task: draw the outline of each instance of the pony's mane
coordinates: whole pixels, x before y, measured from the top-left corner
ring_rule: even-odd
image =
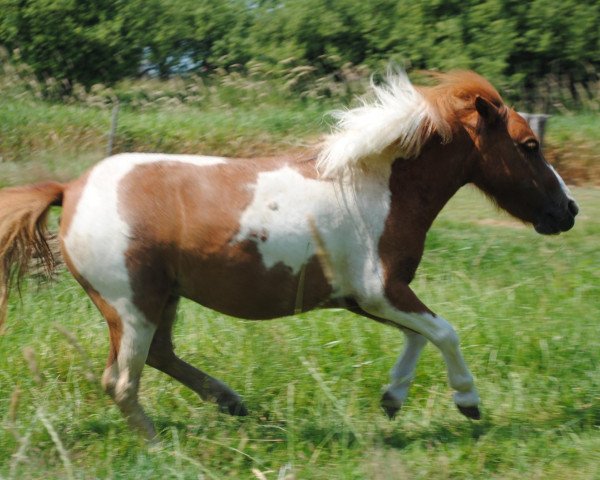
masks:
[[[326,138],[317,156],[317,169],[322,177],[335,178],[358,170],[374,171],[390,165],[395,159],[416,157],[428,139],[434,134],[439,135],[444,143],[450,141],[454,132],[463,125],[465,117],[475,110],[475,97],[480,96],[501,108],[504,104],[497,90],[485,79],[472,71],[454,71],[446,73],[426,72],[426,76],[433,80],[433,86],[414,86],[404,71],[388,75],[382,86],[371,83],[372,99],[361,98],[359,107],[332,112],[337,121],[333,133]]]

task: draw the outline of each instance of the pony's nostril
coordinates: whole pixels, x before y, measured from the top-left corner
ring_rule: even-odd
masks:
[[[579,208],[577,204],[574,200],[569,200],[568,205],[567,204],[569,212],[574,216],[575,216],[578,214],[579,210]]]

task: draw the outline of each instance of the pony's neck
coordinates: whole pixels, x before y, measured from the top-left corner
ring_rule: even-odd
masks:
[[[459,132],[449,144],[443,144],[439,137],[435,136],[426,144],[419,156],[413,159],[400,159],[393,162],[389,185],[391,192],[391,203],[383,234],[379,243],[379,253],[386,268],[386,275],[400,279],[408,283],[412,280],[423,253],[426,234],[435,218],[450,198],[469,180],[472,160],[472,144],[466,132]]]
[[[443,207],[454,194],[464,185],[469,182],[471,171],[471,154],[473,146],[466,132],[459,132],[449,144],[443,144],[439,137],[435,136],[425,145],[420,155],[413,159],[399,159],[393,163],[390,179],[391,201],[392,214],[404,222],[408,220],[413,228],[419,227],[426,232]]]

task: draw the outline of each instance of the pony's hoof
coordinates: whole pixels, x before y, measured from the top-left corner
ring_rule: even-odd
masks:
[[[236,416],[247,416],[249,412],[243,402],[239,401],[230,402],[219,404],[219,410],[224,413],[228,413],[229,415]]]
[[[458,410],[465,416],[470,419],[479,420],[481,417],[480,411],[478,407],[479,406],[466,406],[468,407],[457,405]]]
[[[382,396],[380,403],[381,407],[390,420],[394,419],[397,413],[401,408],[401,404],[390,393],[386,391]]]

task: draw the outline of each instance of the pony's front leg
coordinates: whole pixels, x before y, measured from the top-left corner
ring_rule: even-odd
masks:
[[[447,366],[449,384],[455,390],[454,400],[461,413],[470,418],[479,419],[480,415],[478,406],[480,401],[473,379],[460,350],[459,339],[453,327],[443,318],[436,315],[424,305],[406,284],[401,282],[386,286],[385,293],[382,297],[363,302],[359,302],[362,309],[369,314],[378,318],[386,323],[402,328],[406,328],[418,333],[433,343],[441,352]],[[397,365],[400,375],[399,381],[401,385],[406,385],[410,382],[401,378],[404,372],[410,372],[412,362],[416,362],[419,352],[423,345],[411,346],[410,339],[405,351]],[[387,390],[382,401],[382,406],[388,411],[385,400],[394,394],[394,379],[391,384],[392,389]],[[401,396],[397,399],[401,402],[402,388],[400,390]]]
[[[408,391],[414,378],[416,365],[421,352],[427,342],[426,338],[416,332],[404,329],[406,343],[403,352],[393,367],[390,372],[390,383],[383,395],[381,401],[381,406],[390,419],[393,419],[408,396]]]

